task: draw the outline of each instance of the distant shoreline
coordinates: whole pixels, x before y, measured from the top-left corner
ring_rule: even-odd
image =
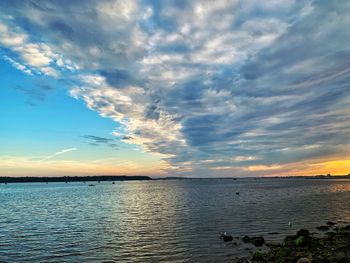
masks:
[[[141,180],[143,181],[148,180],[152,180],[152,178],[148,176],[117,176],[103,175],[101,176],[74,176],[52,177],[0,177],[0,183],[27,183],[44,182],[42,183],[51,182],[81,182],[102,181],[132,181]]]
[[[350,179],[350,175],[332,175],[334,176],[326,175],[304,176],[277,176],[255,177],[210,177],[206,178],[194,177],[156,177],[152,178],[148,176],[137,176],[115,175],[101,175],[97,176],[72,176],[50,177],[38,177],[36,176],[18,177],[0,176],[0,183],[30,183],[41,182],[45,183],[50,182],[80,182],[103,181],[147,181],[154,180],[152,181],[165,180],[202,180],[229,179],[233,180],[250,179],[256,180],[273,179]]]

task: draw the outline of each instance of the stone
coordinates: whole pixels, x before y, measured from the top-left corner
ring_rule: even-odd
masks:
[[[264,256],[262,252],[260,251],[256,251],[253,255],[252,259],[256,261],[258,261],[263,260],[263,256]]]
[[[301,236],[308,237],[310,236],[310,232],[308,230],[304,229],[300,229],[297,233],[296,236],[299,237]]]
[[[324,225],[322,226],[317,227],[318,230],[325,231],[329,230],[329,226]]]
[[[301,258],[296,262],[299,263],[311,263],[309,259],[307,258]]]
[[[244,236],[242,239],[243,242],[245,243],[249,243],[250,242],[250,238],[248,236]]]
[[[324,258],[320,256],[316,256],[316,257],[312,259],[311,263],[331,263],[329,260]]]
[[[233,237],[229,235],[225,236],[224,235],[223,240],[224,242],[228,242],[233,240]]]
[[[342,228],[348,231],[350,231],[350,225],[346,225],[348,226],[346,226]]]
[[[308,236],[308,231],[303,231],[299,232],[299,236],[295,235],[291,236],[286,236],[285,240],[281,243],[273,245],[265,242],[264,245],[269,247],[268,252],[264,252],[258,249],[258,252],[252,253],[250,259],[246,258],[241,263],[295,263],[350,263],[350,225],[347,227],[340,227],[337,232],[333,231],[321,236],[311,234]],[[242,239],[253,243],[254,239],[257,240],[256,238],[246,236]],[[248,250],[250,248],[243,248]]]
[[[221,234],[220,237],[224,242],[228,242],[233,240],[233,236],[232,236],[225,232],[226,233]]]
[[[262,237],[253,237],[249,239],[251,240],[250,241],[254,246],[259,247],[263,246],[265,242],[264,238]]]
[[[299,236],[294,242],[295,246],[298,247],[302,247],[306,245],[307,243],[307,239],[303,236]]]

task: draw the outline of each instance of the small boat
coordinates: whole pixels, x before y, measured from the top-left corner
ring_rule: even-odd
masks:
[[[87,186],[96,186],[94,184],[90,184]]]

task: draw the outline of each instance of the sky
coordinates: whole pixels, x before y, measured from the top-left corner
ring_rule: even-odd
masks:
[[[203,177],[344,174],[350,173],[350,18],[350,1],[286,0],[218,0],[214,1],[182,0],[143,1],[119,0],[10,0],[0,0],[0,176],[120,175],[180,176]]]

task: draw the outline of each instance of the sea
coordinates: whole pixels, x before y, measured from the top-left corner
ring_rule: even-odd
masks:
[[[140,181],[104,182],[94,182],[94,186],[81,182],[57,183],[17,183],[0,185],[0,262],[175,262],[232,262],[235,257],[249,256],[256,248],[241,241],[243,236],[263,236],[267,242],[274,243],[282,241],[286,235],[293,234],[303,227],[319,236],[323,233],[316,228],[330,220],[340,225],[350,223],[350,179],[288,179],[274,178],[266,179],[240,178],[236,179],[204,179]],[[224,242],[219,237],[221,232],[229,232],[235,239],[231,242]]]

